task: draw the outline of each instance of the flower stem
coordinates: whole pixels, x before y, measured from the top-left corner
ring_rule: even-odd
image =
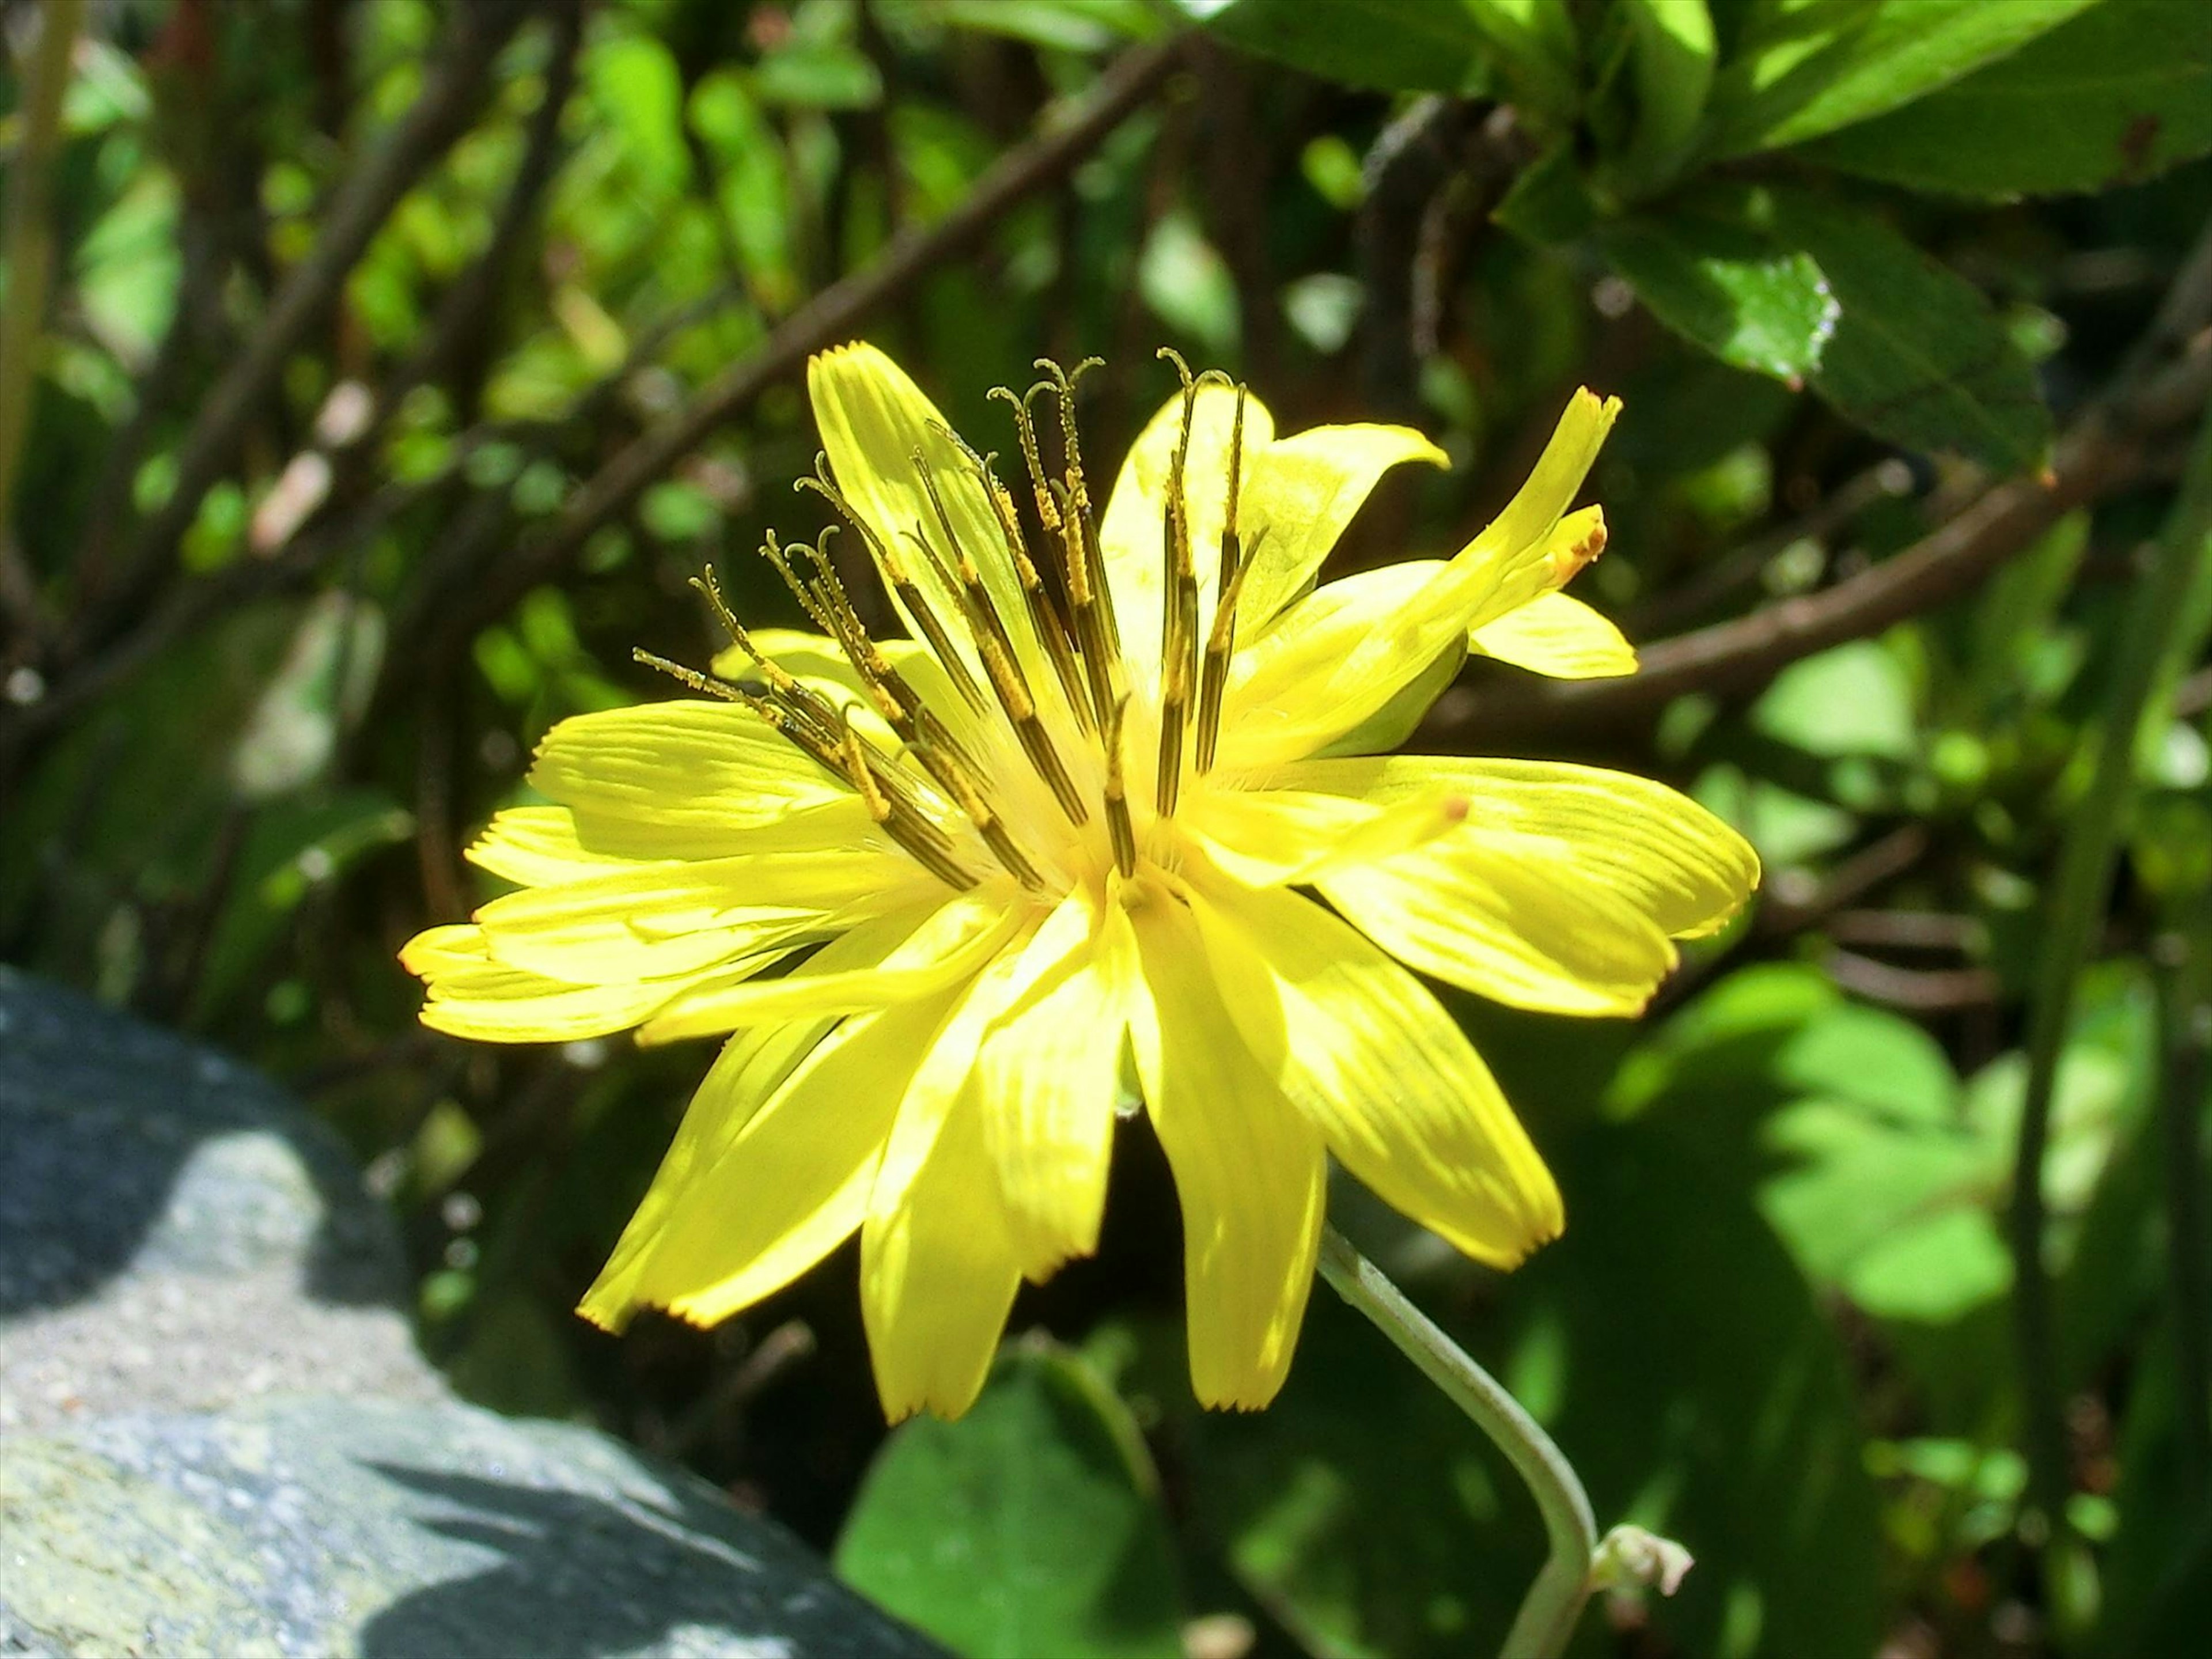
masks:
[[[1527,1483],[1543,1515],[1550,1543],[1550,1557],[1526,1595],[1501,1652],[1501,1659],[1550,1659],[1564,1651],[1590,1590],[1591,1563],[1598,1542],[1593,1511],[1580,1480],[1554,1443],[1510,1395],[1409,1301],[1395,1284],[1333,1228],[1324,1228],[1318,1260],[1322,1274],[1341,1297],[1366,1317],[1497,1445]]]

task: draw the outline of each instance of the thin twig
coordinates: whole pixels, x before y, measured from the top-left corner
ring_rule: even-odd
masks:
[[[2019,478],[1998,483],[1912,547],[1820,592],[1783,599],[1747,615],[1642,648],[1638,672],[1616,679],[1500,684],[1452,701],[1423,729],[1422,742],[1448,750],[1474,736],[1520,741],[1565,727],[1586,729],[1650,720],[1672,698],[1692,691],[1739,696],[1756,690],[1789,664],[1836,645],[1871,635],[1964,595],[2072,510],[2132,484],[2145,474],[2147,434],[2194,416],[2212,382],[2212,353],[2203,353],[2155,376],[2114,407],[2094,411],[2061,443],[2049,479]]]
[[[59,145],[63,97],[69,80],[73,47],[82,21],[85,0],[46,0],[22,95],[20,143],[12,165],[0,237],[0,257],[9,276],[7,304],[0,309],[0,611],[29,645],[44,626],[36,578],[14,538],[10,526],[14,483],[27,428],[53,254],[53,234],[47,211],[52,163]]]
[[[140,526],[126,548],[114,592],[94,597],[79,622],[79,647],[104,637],[119,618],[131,615],[163,581],[206,494],[232,465],[258,410],[271,392],[289,357],[335,299],[347,276],[399,200],[471,120],[492,58],[524,15],[514,6],[458,7],[447,31],[428,53],[429,69],[423,91],[404,117],[337,189],[311,252],[286,277],[234,366],[209,393],[178,454],[175,483],[167,500]]]
[[[1178,45],[1172,41],[1133,49],[1107,70],[1074,112],[993,164],[958,206],[926,228],[901,230],[872,264],[823,291],[780,324],[750,355],[728,369],[687,404],[641,433],[574,491],[551,526],[472,580],[444,619],[440,644],[466,636],[507,610],[530,589],[557,576],[594,532],[627,509],[644,489],[779,380],[799,368],[810,355],[849,335],[871,312],[928,271],[975,246],[1012,207],[1063,179],[1159,85],[1178,58]]]

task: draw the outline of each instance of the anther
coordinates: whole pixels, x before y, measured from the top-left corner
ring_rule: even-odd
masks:
[[[1127,804],[1122,761],[1122,738],[1128,699],[1126,692],[1112,705],[1104,723],[1103,744],[1106,771],[1103,793],[1109,836],[1118,870],[1125,879],[1134,875],[1136,869],[1136,842],[1133,826]]]

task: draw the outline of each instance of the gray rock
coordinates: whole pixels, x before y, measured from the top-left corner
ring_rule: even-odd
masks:
[[[582,1428],[503,1419],[469,1407],[307,1401],[260,1403],[210,1417],[124,1417],[82,1426],[64,1437],[13,1440],[0,1462],[0,1653],[343,1656],[379,1659],[689,1659],[693,1656],[921,1657],[939,1651],[830,1580],[821,1565],[771,1523],[741,1513],[706,1485]]]
[[[416,1349],[404,1314],[408,1283],[395,1229],[386,1210],[366,1194],[343,1147],[270,1081],[222,1056],[50,984],[0,968],[0,1434],[37,1432],[117,1411],[214,1408],[265,1394],[316,1392],[437,1400],[444,1387]]]

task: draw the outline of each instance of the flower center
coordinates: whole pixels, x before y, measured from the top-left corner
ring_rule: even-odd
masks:
[[[1237,385],[1213,617],[1203,638],[1187,471],[1200,385],[1231,386],[1217,370],[1194,376],[1181,356],[1163,347],[1182,381],[1180,426],[1162,496],[1162,625],[1157,684],[1133,687],[1082,455],[1075,409],[1075,384],[1096,358],[1069,372],[1039,359],[1043,378],[1019,396],[1001,386],[991,395],[1010,404],[1035,503],[1032,525],[986,455],[941,427],[945,458],[934,463],[918,447],[911,457],[929,512],[888,541],[830,477],[826,455],[798,486],[820,493],[865,544],[896,604],[944,678],[934,707],[865,628],[826,551],[830,529],[811,546],[768,540],[763,550],[817,628],[836,642],[860,697],[839,700],[840,687],[799,677],[777,663],[731,612],[711,568],[693,581],[755,672],[739,684],[635,653],[696,690],[740,702],[858,793],[873,819],[925,866],[956,890],[974,887],[996,866],[1038,894],[1056,894],[1083,878],[1100,819],[1106,853],[1126,881],[1138,871],[1140,842],[1127,782],[1139,732],[1153,739],[1150,807],[1155,821],[1172,819],[1186,776],[1212,767],[1247,553],[1238,527],[1246,390]],[[988,500],[1001,548],[964,545],[939,480],[942,468],[963,471]],[[1018,614],[1001,615],[978,557],[1010,563],[1022,598]],[[1043,459],[1034,405],[1046,397],[1056,413],[1061,465],[1055,475]],[[874,715],[896,746],[855,722],[856,706]]]

